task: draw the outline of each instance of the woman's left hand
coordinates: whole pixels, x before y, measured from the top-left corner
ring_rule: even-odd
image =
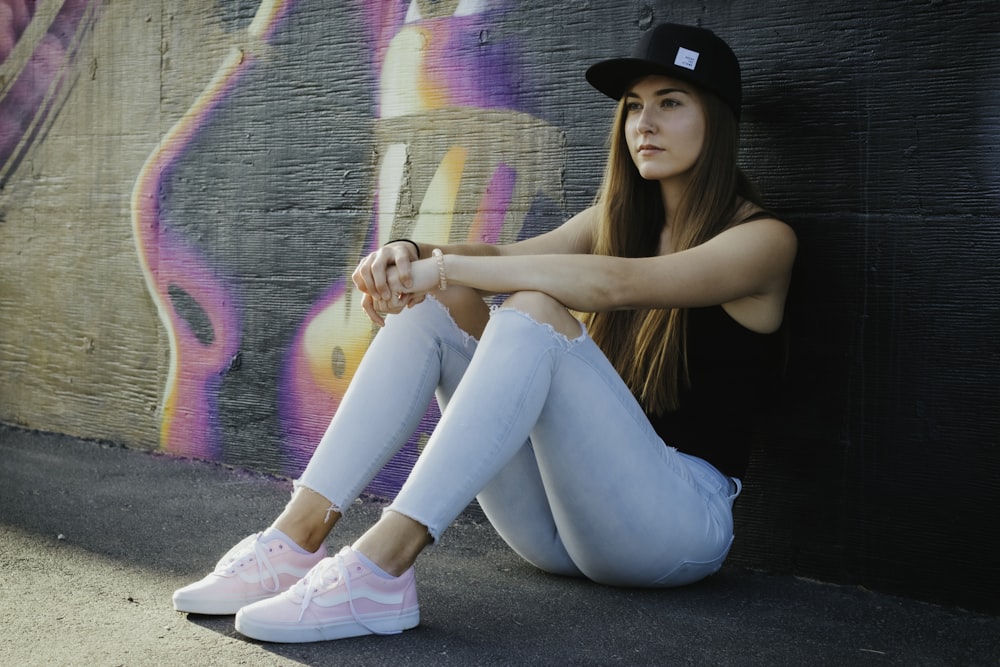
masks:
[[[396,266],[390,266],[385,269],[386,284],[392,287],[387,299],[383,293],[373,293],[363,290],[362,306],[371,320],[380,326],[385,324],[383,315],[400,313],[404,308],[413,306],[422,302],[429,291],[437,286],[438,272],[436,259],[426,259],[411,262],[409,266],[410,274],[410,286],[404,286]]]
[[[371,321],[380,326],[385,326],[384,315],[397,313],[409,305],[414,305],[411,295],[407,294],[401,295],[395,294],[388,300],[384,300],[380,297],[376,297],[364,292],[361,305]]]

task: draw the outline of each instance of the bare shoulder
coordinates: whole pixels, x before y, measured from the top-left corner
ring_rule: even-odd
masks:
[[[772,215],[768,215],[743,223],[751,226],[753,232],[767,237],[768,241],[773,242],[778,248],[794,255],[797,249],[797,236],[793,228],[785,222]]]
[[[729,227],[708,242],[729,246],[734,250],[739,249],[752,252],[762,252],[773,258],[784,258],[791,262],[797,253],[797,236],[790,225],[768,213],[761,211],[759,218],[755,213],[750,220],[739,222]]]

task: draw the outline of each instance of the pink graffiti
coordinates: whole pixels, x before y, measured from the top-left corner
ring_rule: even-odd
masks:
[[[35,12],[35,1],[0,0],[0,63],[4,62],[14,47]]]
[[[253,54],[234,48],[221,65],[213,79],[188,111],[162,139],[159,146],[147,160],[133,191],[132,212],[134,237],[149,289],[156,302],[170,341],[170,367],[162,404],[161,447],[171,452],[211,459],[221,459],[222,447],[218,409],[218,393],[224,375],[235,361],[241,338],[241,303],[239,288],[212,267],[208,258],[173,228],[161,205],[163,190],[179,160],[189,149],[194,140],[257,60]],[[252,36],[264,42],[272,37],[293,3],[289,0],[263,3],[251,28]],[[176,294],[182,294],[201,309],[209,323],[210,335],[200,337],[177,307]]]
[[[100,3],[93,0],[66,0],[38,40],[8,88],[7,81],[0,81],[0,88],[3,92],[0,98],[0,188],[3,185],[45,127],[57,114],[70,82],[68,75],[70,66],[77,54],[81,33],[90,27]],[[32,20],[37,20],[35,1],[0,0],[0,63],[5,63],[23,38]]]
[[[508,165],[500,163],[494,172],[483,196],[470,230],[469,239],[489,243],[497,243],[500,239],[505,216],[510,206],[517,175],[516,170]]]

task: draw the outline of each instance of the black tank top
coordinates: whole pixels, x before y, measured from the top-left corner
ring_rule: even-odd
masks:
[[[759,334],[740,325],[720,306],[687,309],[687,356],[691,387],[681,389],[678,410],[658,415],[647,415],[656,431],[665,443],[681,451],[704,459],[728,476],[743,477],[749,462],[753,429],[763,406],[774,399],[783,353],[783,338],[781,331],[771,334]]]

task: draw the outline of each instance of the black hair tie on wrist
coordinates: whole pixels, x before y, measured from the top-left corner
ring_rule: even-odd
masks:
[[[417,258],[420,259],[421,255],[419,245],[415,241],[405,238],[399,238],[388,241],[385,245],[388,245],[395,242],[406,242],[411,244],[416,250]]]

